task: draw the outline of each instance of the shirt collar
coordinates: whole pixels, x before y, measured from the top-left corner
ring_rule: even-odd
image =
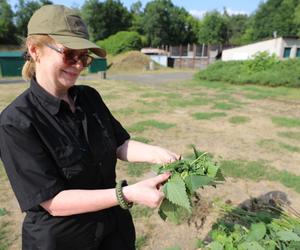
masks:
[[[63,100],[62,100],[59,98],[54,96],[49,93],[43,88],[37,82],[35,78],[32,78],[31,81],[30,85],[30,89],[35,96],[40,99],[40,100],[45,107],[52,115],[56,115],[59,111],[61,107]],[[75,89],[75,87],[71,87],[68,91],[70,94],[71,98],[75,101],[77,96],[77,92]]]

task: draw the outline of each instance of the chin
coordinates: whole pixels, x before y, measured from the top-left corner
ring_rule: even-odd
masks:
[[[73,86],[78,78],[79,76],[79,74],[78,74],[63,72],[63,74],[61,76],[61,82],[68,86]]]
[[[77,76],[74,76],[62,77],[60,81],[62,85],[66,87],[66,88],[70,88],[70,87],[74,86],[78,78],[78,74]]]

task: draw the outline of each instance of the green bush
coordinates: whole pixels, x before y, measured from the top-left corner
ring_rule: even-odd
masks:
[[[104,40],[97,41],[96,44],[105,49],[109,55],[110,54],[115,55],[120,53],[129,51],[134,50],[139,50],[142,48],[143,44],[142,40],[142,36],[137,33],[138,32],[130,31],[132,32],[125,31],[121,31],[111,36]]]
[[[226,61],[228,62],[218,61],[210,65],[204,70],[197,73],[196,78],[211,81],[222,81],[237,84],[254,84],[270,86],[274,87],[279,86],[296,87],[300,87],[300,59],[289,59],[281,61],[277,60],[275,56],[270,56],[265,53],[259,53],[254,59],[242,61]]]
[[[277,58],[275,54],[271,55],[266,51],[262,51],[264,52],[259,52],[255,54],[254,58],[250,60],[246,60],[244,63],[245,70],[249,72],[250,74],[258,72],[267,70],[277,63],[279,63],[279,59]]]

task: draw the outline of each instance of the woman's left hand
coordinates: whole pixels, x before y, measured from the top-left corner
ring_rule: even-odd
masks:
[[[131,162],[145,162],[157,164],[165,164],[170,163],[174,161],[178,160],[182,157],[181,156],[164,148],[157,146],[151,145],[136,141],[132,140],[127,140],[127,141],[122,144],[122,145],[118,147],[117,151],[117,155],[119,159],[124,160]]]
[[[180,159],[181,157],[181,156],[164,148],[157,146],[152,146],[152,158],[151,162],[155,164],[167,164],[175,161]]]

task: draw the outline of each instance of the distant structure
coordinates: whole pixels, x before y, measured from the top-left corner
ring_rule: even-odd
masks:
[[[243,46],[227,49],[223,50],[221,59],[222,61],[239,60],[245,60],[253,58],[253,56],[259,52],[267,51],[270,55],[275,54],[279,59],[296,58],[300,58],[300,39],[297,37],[277,37],[276,33],[273,34],[274,38],[267,40],[254,43]]]
[[[159,48],[142,48],[141,52],[149,56],[154,61],[164,66],[172,67],[177,68],[189,68],[202,69],[206,68],[208,64],[214,62],[220,53],[219,46],[208,46],[204,44],[200,45],[194,44],[187,44],[189,45],[171,46],[162,46]]]

